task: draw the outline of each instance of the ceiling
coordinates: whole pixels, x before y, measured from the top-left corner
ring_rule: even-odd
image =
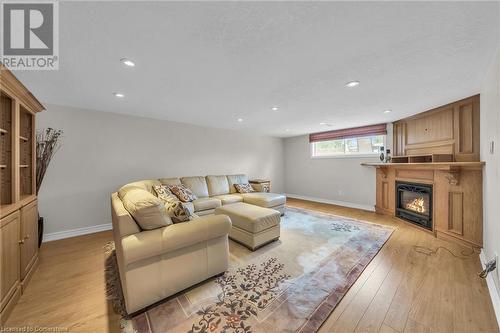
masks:
[[[42,102],[161,119],[212,127],[246,130],[281,137],[390,121],[478,93],[480,85],[498,44],[499,26],[499,3],[492,2],[243,2],[60,2],[60,69],[56,71],[19,71],[15,73]],[[126,68],[120,61],[124,56],[136,62],[135,68]],[[346,88],[345,83],[357,79],[362,83],[356,88]],[[125,93],[124,99],[115,98],[114,92]],[[279,106],[279,111],[271,111],[272,106]],[[382,112],[391,108],[391,114]],[[331,127],[319,124],[328,122]]]

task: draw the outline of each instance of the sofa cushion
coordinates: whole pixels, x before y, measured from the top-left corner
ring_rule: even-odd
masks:
[[[196,212],[213,209],[222,205],[221,200],[214,198],[201,198],[197,199],[192,202],[194,206],[194,212]]]
[[[233,203],[242,202],[243,200],[242,196],[238,194],[227,194],[223,195],[219,195],[211,197],[214,198],[221,200],[223,206],[224,205],[231,204]]]
[[[197,197],[189,188],[184,185],[180,184],[182,185],[173,185],[168,187],[168,188],[180,201],[185,202],[190,202],[197,199]]]
[[[255,192],[255,191],[252,186],[248,183],[243,183],[245,184],[234,184],[234,186],[238,193],[250,193]]]
[[[220,176],[216,176],[210,175],[212,176],[207,176],[206,179],[208,187],[209,194],[210,196],[214,196],[226,194],[229,194],[229,185],[227,177],[224,175]]]
[[[167,212],[171,218],[174,223],[184,222],[189,220],[191,214],[188,208],[170,191],[166,185],[156,185],[152,187],[156,193],[158,198],[164,202]]]
[[[194,206],[193,202],[187,202],[183,203],[183,205],[190,213],[192,216],[194,213]]]
[[[181,183],[191,189],[191,191],[199,198],[209,197],[208,190],[207,183],[205,177],[197,176],[193,176],[195,177],[182,177],[181,179]]]
[[[128,211],[143,230],[150,230],[171,225],[172,221],[167,212],[163,201],[156,197],[151,193],[143,189],[135,188],[137,189],[128,189],[121,199],[126,210]]]
[[[280,212],[273,209],[265,208],[243,203],[238,203],[229,205],[216,208],[215,213],[217,215],[221,214],[229,216],[233,226],[244,230],[251,233],[257,233],[280,224]]]
[[[255,192],[251,193],[240,194],[243,198],[243,202],[250,204],[256,205],[262,207],[273,207],[285,204],[286,202],[286,198],[284,195],[280,194],[260,192]]]
[[[234,184],[238,184],[249,183],[248,180],[247,176],[243,174],[238,174],[234,175],[227,175],[228,182],[229,186],[229,192],[230,194],[237,193],[237,191],[235,187],[234,188]]]
[[[180,178],[160,178],[159,181],[161,184],[169,186],[176,185],[180,185],[182,184],[180,180]]]

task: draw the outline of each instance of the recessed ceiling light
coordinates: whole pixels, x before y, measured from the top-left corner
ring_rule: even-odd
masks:
[[[129,59],[125,58],[120,59],[120,61],[125,65],[129,67],[134,67],[135,65],[135,63]]]
[[[123,93],[115,92],[113,95],[118,98],[123,98],[124,96],[124,94]]]
[[[275,106],[271,108],[271,110],[276,111],[279,109],[277,106]]]
[[[391,112],[391,110],[384,110],[383,113],[387,113],[386,114]]]
[[[243,118],[238,118],[237,121],[239,122],[243,122]]]
[[[284,130],[287,132],[289,132],[291,130],[287,128],[287,129]]]
[[[325,122],[321,122],[318,124],[323,125],[327,125],[327,123]]]
[[[358,81],[351,81],[347,83],[346,82],[346,87],[349,87],[350,88],[358,86],[361,83]]]

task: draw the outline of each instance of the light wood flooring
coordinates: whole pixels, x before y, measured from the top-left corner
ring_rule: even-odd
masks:
[[[355,283],[322,327],[319,332],[381,332],[385,333],[404,332],[499,332],[493,309],[485,281],[476,276],[481,269],[478,252],[466,259],[457,258],[442,248],[436,254],[424,254],[416,251],[415,246],[433,249],[444,246],[460,257],[462,252],[471,250],[435,238],[431,235],[396,219],[360,210],[299,200],[289,199],[287,205],[325,212],[397,227],[395,232]],[[111,231],[45,243],[40,250],[40,266],[7,322],[7,326],[19,326],[58,327],[67,328],[69,332],[119,332],[119,316],[114,313],[105,297],[104,261],[105,257],[103,247],[112,237]]]

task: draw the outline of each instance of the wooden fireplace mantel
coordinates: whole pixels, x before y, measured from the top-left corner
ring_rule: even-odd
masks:
[[[486,162],[481,161],[479,162],[443,162],[421,163],[373,163],[367,162],[360,164],[364,166],[383,167],[387,168],[394,167],[400,168],[419,169],[447,170],[466,168],[473,168],[482,169]]]
[[[443,238],[461,243],[465,245],[476,247],[482,247],[483,230],[482,223],[482,169],[485,164],[484,162],[438,162],[434,163],[362,163],[362,166],[376,167],[376,204],[375,209],[377,213],[396,216],[396,181],[403,181],[422,184],[429,184],[433,186],[433,227],[431,231],[436,237]]]
[[[393,123],[392,163],[362,163],[365,167],[376,167],[376,212],[392,216],[396,216],[396,181],[404,181],[414,183],[432,185],[433,190],[432,201],[433,208],[432,213],[433,227],[431,231],[435,236],[477,247],[482,247],[483,238],[482,205],[482,170],[485,163],[480,161],[480,96],[476,95],[399,120]]]

